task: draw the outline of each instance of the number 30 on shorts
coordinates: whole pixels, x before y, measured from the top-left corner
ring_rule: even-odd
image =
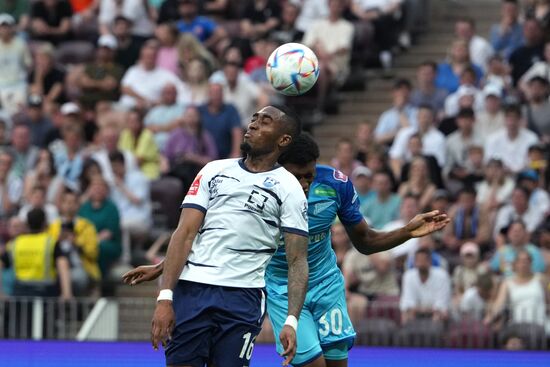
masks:
[[[326,336],[331,333],[334,335],[341,335],[343,328],[343,317],[342,312],[339,308],[335,308],[325,313],[318,321],[320,327],[319,328],[319,334],[322,336]]]
[[[252,337],[251,339],[252,333],[249,332],[243,335],[244,342],[240,353],[239,358],[246,358],[246,360],[250,360],[253,350],[254,346],[254,342],[256,338],[256,336]]]

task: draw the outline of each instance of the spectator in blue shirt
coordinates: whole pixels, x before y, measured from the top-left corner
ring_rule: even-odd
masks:
[[[242,135],[241,120],[237,109],[231,104],[227,104],[223,102],[223,85],[212,83],[209,86],[208,99],[208,103],[199,106],[199,110],[204,127],[213,137],[218,149],[219,159],[240,157],[240,145],[242,141]]]
[[[381,171],[376,173],[373,178],[372,186],[375,194],[367,198],[364,203],[361,203],[361,212],[371,227],[375,229],[381,229],[383,226],[392,221],[398,219],[401,200],[399,196],[391,191],[391,179],[388,172]]]
[[[435,80],[436,87],[444,89],[450,94],[455,93],[460,84],[460,76],[464,70],[470,67],[474,69],[476,76],[476,86],[483,76],[483,72],[480,66],[471,63],[468,45],[464,40],[455,40],[452,45],[449,56],[449,60],[439,64],[437,71],[436,82]]]
[[[508,59],[513,51],[523,44],[523,28],[521,24],[518,20],[519,8],[516,0],[503,0],[501,8],[501,17],[500,22],[492,25],[490,32],[490,42],[496,52],[500,54],[504,58]]]
[[[219,41],[226,36],[225,30],[210,19],[198,15],[198,5],[196,0],[179,0],[178,10],[181,18],[176,24],[176,26],[181,33],[191,33],[204,44],[205,47],[210,48],[214,46]]]

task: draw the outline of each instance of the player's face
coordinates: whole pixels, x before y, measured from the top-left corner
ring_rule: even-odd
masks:
[[[241,147],[247,154],[257,156],[271,153],[277,150],[279,146],[287,146],[291,141],[291,137],[287,134],[283,134],[282,129],[281,119],[284,113],[274,107],[268,106],[253,115],[250,123],[244,137],[243,143]]]
[[[299,182],[304,192],[307,196],[309,192],[309,189],[315,177],[316,173],[316,163],[317,162],[313,161],[304,165],[300,165],[289,163],[285,164],[284,168],[294,175]]]

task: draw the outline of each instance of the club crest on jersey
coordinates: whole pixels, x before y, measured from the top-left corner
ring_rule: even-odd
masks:
[[[269,188],[273,187],[279,183],[278,181],[271,177],[268,177],[264,180],[263,185],[264,187]]]
[[[338,170],[334,170],[333,175],[334,179],[339,180],[337,181],[347,182],[348,180],[348,176],[347,176],[340,171]]]
[[[193,182],[190,187],[187,194],[188,195],[194,196],[198,193],[200,185],[200,182],[202,178],[202,175],[198,175]]]

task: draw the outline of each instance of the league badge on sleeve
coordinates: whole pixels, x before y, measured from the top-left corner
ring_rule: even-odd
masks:
[[[333,175],[334,179],[343,182],[347,182],[348,180],[348,176],[347,176],[340,171],[338,170],[334,170]]]
[[[202,175],[198,175],[193,182],[190,187],[187,194],[188,195],[194,196],[198,193],[200,185],[200,182],[202,178]]]

